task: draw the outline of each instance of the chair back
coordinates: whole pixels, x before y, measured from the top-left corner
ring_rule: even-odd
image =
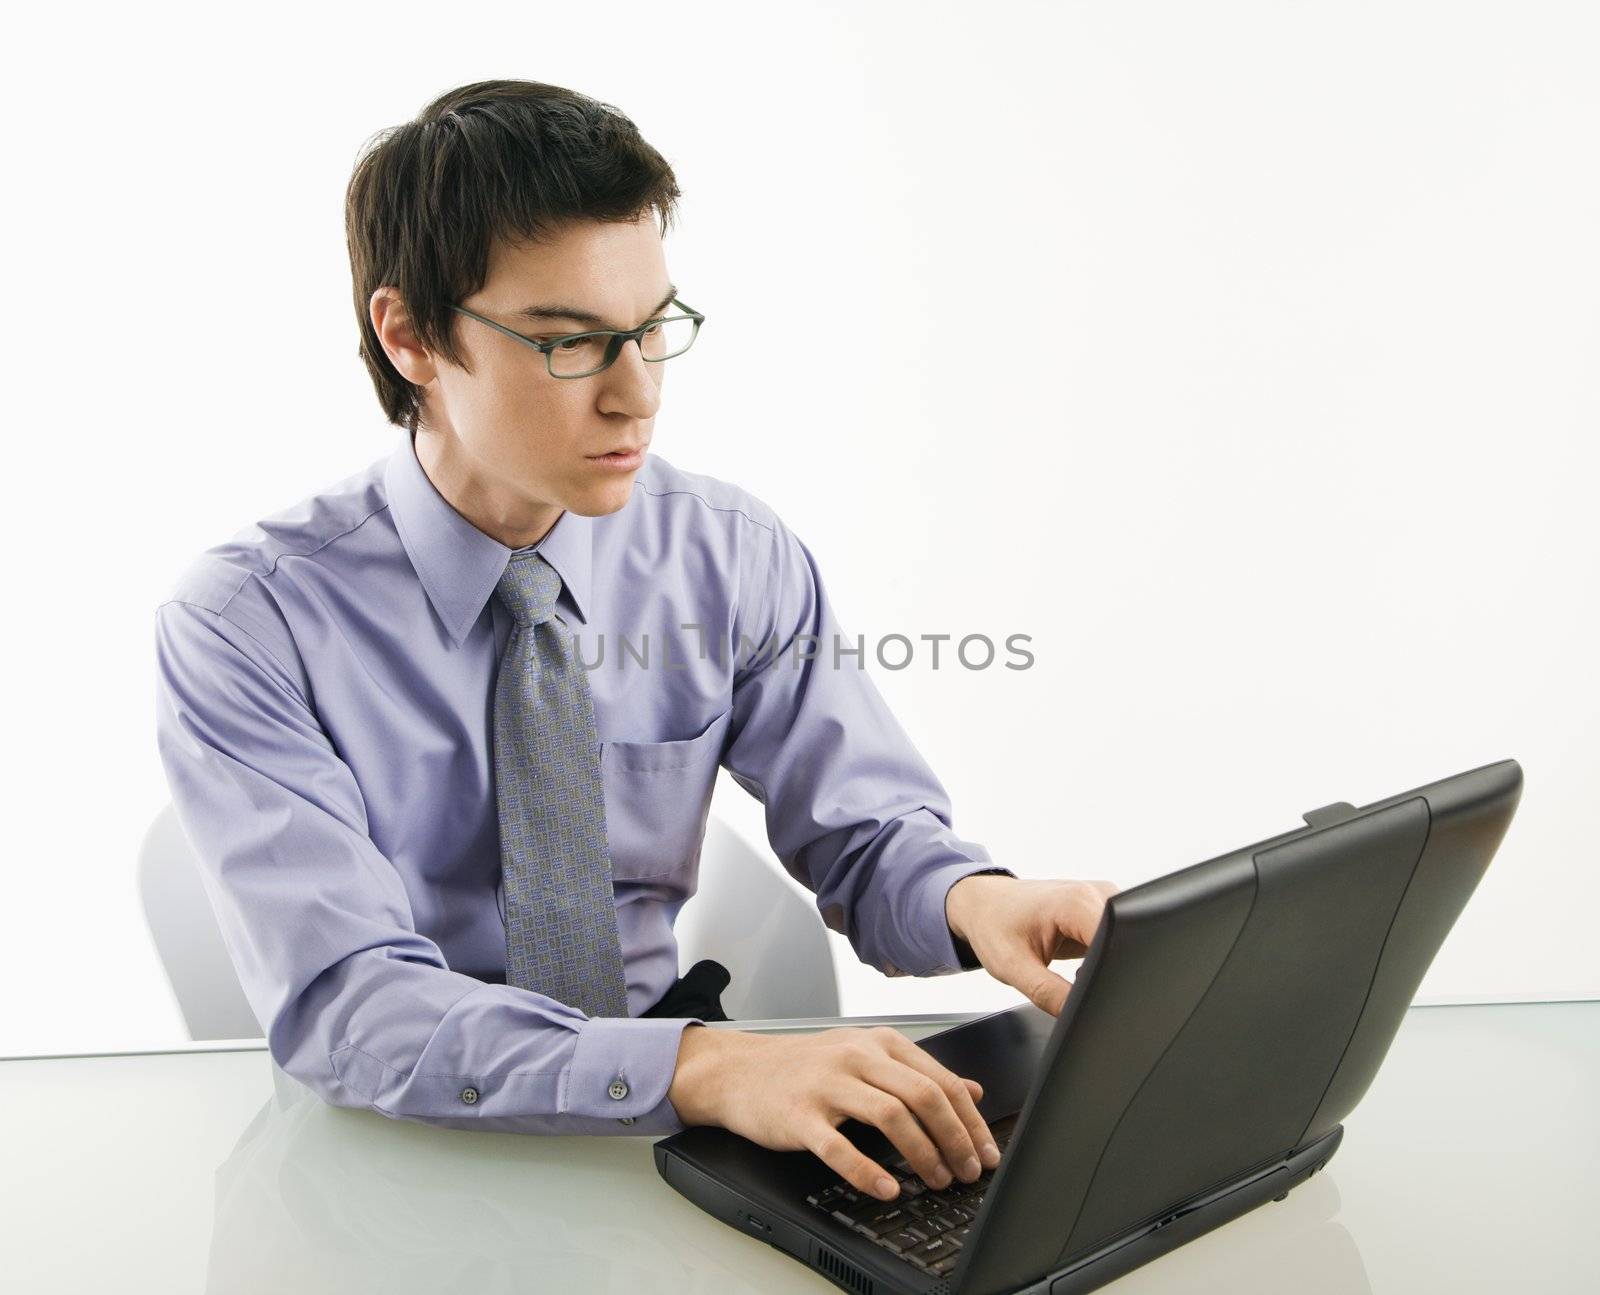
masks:
[[[830,936],[812,897],[789,878],[769,849],[757,847],[715,813],[709,818],[701,854],[696,893],[682,905],[674,927],[679,949],[680,974],[702,958],[712,958],[730,971],[730,984],[720,997],[726,1014],[735,1021],[838,1015],[840,998]]]
[[[162,809],[146,833],[138,854],[137,881],[145,919],[192,1040],[260,1039],[265,1035],[243,992],[203,883],[195,854],[171,802]]]

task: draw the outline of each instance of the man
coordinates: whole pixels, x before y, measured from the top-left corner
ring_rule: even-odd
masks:
[[[717,768],[763,801],[773,850],[863,959],[890,975],[947,973],[980,966],[1054,1013],[1070,988],[1048,963],[1085,953],[1111,884],[1021,880],[953,832],[948,798],[858,663],[827,649],[842,638],[810,551],[756,495],[648,452],[665,369],[701,322],[668,278],[661,242],[679,193],[671,169],[616,110],[559,87],[496,80],[451,91],[363,154],[347,191],[347,231],[363,355],[387,418],[407,434],[389,457],[202,553],[157,612],[159,752],[243,986],[278,1065],[331,1102],[454,1127],[540,1132],[663,1133],[714,1122],[774,1148],[810,1149],[855,1186],[890,1198],[898,1184],[837,1131],[847,1115],[878,1125],[929,1184],[972,1179],[998,1159],[974,1100],[982,1091],[891,1030],[836,1029],[801,1039],[686,1027],[725,1017],[711,1000],[684,994],[671,923],[690,893]],[[825,646],[819,656],[788,650],[808,635]]]

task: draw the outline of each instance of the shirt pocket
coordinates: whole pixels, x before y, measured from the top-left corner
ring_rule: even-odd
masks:
[[[609,741],[602,744],[600,760],[613,879],[618,880],[646,880],[678,876],[687,880],[698,860],[732,707],[717,715],[696,737],[666,742]]]

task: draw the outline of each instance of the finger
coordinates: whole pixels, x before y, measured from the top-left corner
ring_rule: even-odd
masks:
[[[1045,968],[1034,980],[1030,988],[1023,989],[1031,1002],[1055,1016],[1059,1016],[1072,989],[1072,982]]]
[[[1037,1007],[1058,1017],[1072,986],[1071,982],[1053,972],[1035,959],[1029,957],[1012,960],[1002,960],[993,971],[996,978],[1021,992]]]
[[[976,1102],[982,1095],[982,1087],[975,1080],[963,1079],[941,1063],[930,1052],[886,1026],[896,1035],[896,1040],[889,1042],[890,1054],[927,1075],[940,1085],[954,1114],[967,1134],[967,1141],[958,1150],[939,1138],[947,1163],[953,1166],[960,1166],[967,1156],[975,1154],[978,1160],[978,1170],[969,1176],[976,1179],[983,1167],[995,1168],[999,1161],[999,1153],[985,1120],[977,1108]]]
[[[913,1169],[935,1190],[950,1186],[954,1176],[943,1160],[937,1147],[904,1101],[896,1093],[869,1080],[860,1080],[851,1085],[836,1104],[839,1110],[881,1130]]]
[[[884,1055],[871,1064],[865,1078],[886,1092],[891,1093],[903,1103],[934,1144],[936,1160],[931,1168],[946,1170],[968,1182],[975,1179],[983,1172],[976,1145],[968,1126],[957,1113],[953,1102],[942,1081],[924,1070],[890,1055]],[[920,1163],[912,1163],[935,1188],[947,1185],[944,1181],[936,1182]]]
[[[863,1153],[837,1128],[824,1122],[815,1126],[806,1141],[808,1148],[843,1179],[857,1189],[885,1200],[894,1198],[899,1193],[899,1184],[881,1165]]]

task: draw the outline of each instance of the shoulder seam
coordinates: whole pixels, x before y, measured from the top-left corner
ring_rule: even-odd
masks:
[[[274,574],[278,566],[285,557],[311,557],[333,542],[357,531],[375,516],[389,508],[391,504],[387,501],[347,528],[329,537],[310,550],[280,553],[276,555],[271,566],[264,571],[246,569],[237,583],[228,594],[222,605],[221,611],[225,611],[227,607],[252,577],[267,578]],[[206,550],[196,561],[211,555],[211,550]],[[189,603],[205,610],[213,610],[200,604]],[[167,601],[187,601],[182,599],[171,599]]]
[[[173,597],[158,605],[155,612],[168,605],[177,604],[194,608],[225,622],[254,643],[288,676],[292,678],[294,674],[272,650],[248,629],[217,611],[204,605]],[[280,680],[273,678],[271,682],[310,713],[315,713],[309,702],[296,690],[285,686]]]
[[[358,530],[379,513],[390,507],[390,502],[386,501],[347,529],[328,538],[314,548],[303,552],[287,552],[278,554],[270,568],[265,573],[259,573],[264,577],[272,575],[284,557],[308,557],[313,556],[332,543]]]

